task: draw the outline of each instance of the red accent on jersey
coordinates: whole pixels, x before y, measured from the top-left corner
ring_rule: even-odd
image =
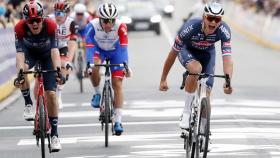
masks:
[[[47,30],[49,35],[54,36],[56,35],[57,26],[55,22],[51,19],[50,18],[46,18],[44,21],[47,26]]]
[[[26,20],[21,20],[16,24],[15,29],[16,38],[19,39],[23,39],[25,33],[24,30],[25,32],[24,25],[26,24]]]
[[[120,42],[120,45],[124,46],[122,45],[128,45],[128,36],[127,38],[128,34],[127,28],[126,24],[122,23],[119,28],[118,31],[119,38]]]

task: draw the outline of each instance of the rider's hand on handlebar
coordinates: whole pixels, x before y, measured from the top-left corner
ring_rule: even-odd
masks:
[[[125,75],[125,77],[129,78],[132,77],[132,71],[129,67],[127,71],[124,71]]]
[[[161,81],[160,84],[159,90],[162,91],[167,91],[169,88],[167,82],[168,81]]]
[[[23,76],[23,71],[22,68],[18,74],[17,78],[14,79],[14,86],[17,88],[21,88],[21,87],[25,81],[24,74]]]
[[[72,71],[73,70],[73,66],[71,62],[70,61],[66,61],[64,65],[66,65],[63,67],[65,67],[67,71]]]
[[[223,87],[224,89],[224,93],[227,94],[232,94],[233,90],[233,88],[228,86],[227,85],[225,82]]]
[[[66,79],[62,74],[59,67],[58,69],[57,67],[56,81],[59,85],[61,85],[65,84],[66,80]]]

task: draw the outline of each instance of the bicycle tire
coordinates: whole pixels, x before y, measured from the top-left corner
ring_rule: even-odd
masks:
[[[201,138],[198,143],[199,145],[199,152],[201,152],[201,154],[198,154],[203,158],[207,158],[208,148],[209,141],[210,125],[210,112],[209,108],[210,108],[209,100],[206,98],[202,98],[201,103],[201,107],[200,112],[201,114],[199,120],[199,125],[198,129],[199,135]],[[206,117],[206,123],[204,129],[204,133],[200,133],[201,123],[202,114],[203,110]],[[204,140],[205,142],[202,141]],[[204,147],[203,145],[204,143]],[[202,139],[203,138],[205,139]]]
[[[83,64],[84,62],[83,61],[82,52],[79,52],[78,59],[77,58],[78,66],[78,73],[77,74],[80,86],[80,93],[83,93],[84,90],[83,85]]]
[[[104,96],[105,96],[104,100],[105,104],[104,109],[105,114],[104,112],[105,128],[105,147],[108,147],[109,135],[109,123],[110,119],[109,121],[110,113],[110,91],[109,84],[105,83],[105,92]]]
[[[45,134],[46,136],[45,129],[45,119],[46,119],[44,107],[44,101],[42,96],[40,96],[38,97],[39,101],[39,126],[40,130],[39,130],[40,132],[39,137],[40,135],[41,148],[41,152],[42,158],[45,158]]]

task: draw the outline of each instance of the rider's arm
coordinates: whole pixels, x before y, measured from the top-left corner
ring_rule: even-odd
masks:
[[[87,23],[86,30],[87,34],[86,35],[86,61],[92,64],[93,62],[93,58],[95,51],[94,53],[95,48],[93,47],[96,47],[96,43],[94,39],[95,33],[95,31],[93,26],[90,22],[88,25]]]
[[[16,58],[16,66],[18,73],[20,69],[24,69],[25,62],[24,47],[23,41],[24,31],[22,25],[23,27],[23,21],[20,21],[15,27],[15,39],[16,53],[17,51]]]
[[[127,26],[123,23],[122,23],[119,28],[118,32],[120,43],[120,48],[122,53],[123,51],[124,57],[124,59],[127,64],[128,62],[128,43],[127,30]]]
[[[68,59],[70,62],[73,61],[74,56],[76,51],[77,51],[77,44],[76,40],[77,41],[78,25],[76,25],[76,24],[73,20],[72,23],[70,25],[70,30],[71,34],[70,35],[70,40],[68,42],[68,51],[69,49],[68,55]]]
[[[224,23],[225,24],[221,25],[219,29],[221,30],[222,37],[221,40],[221,47],[223,59],[223,69],[225,74],[229,74],[230,78],[232,78],[233,68],[232,52],[231,45],[231,31],[229,27]]]
[[[185,44],[183,41],[189,38],[190,34],[192,33],[193,27],[191,23],[185,23],[182,27],[175,40],[172,48],[169,53],[164,65],[163,72],[162,71],[161,81],[166,81],[166,79],[171,68],[174,63],[176,58],[178,54],[183,48]]]
[[[173,49],[171,49],[165,61],[162,73],[161,80],[162,81],[166,81],[168,74],[170,70],[174,63],[177,56],[177,52]]]

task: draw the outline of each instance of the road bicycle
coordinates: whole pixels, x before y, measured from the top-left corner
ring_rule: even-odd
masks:
[[[60,71],[60,69],[54,70],[41,70],[41,66],[40,63],[37,63],[34,71],[24,71],[21,69],[18,75],[19,78],[25,74],[34,74],[34,76],[38,82],[39,87],[37,93],[36,107],[35,111],[34,126],[33,135],[35,135],[36,139],[36,143],[38,147],[41,145],[41,154],[42,158],[45,158],[45,140],[47,137],[49,152],[57,152],[55,151],[51,151],[50,142],[51,127],[49,121],[48,115],[47,106],[44,94],[43,74],[46,73],[57,73],[57,75]]]
[[[120,64],[110,64],[110,62],[108,58],[105,59],[105,64],[93,64],[87,63],[87,70],[85,71],[94,67],[104,67],[105,69],[105,79],[102,93],[101,102],[100,113],[99,120],[101,123],[102,131],[103,131],[105,127],[105,147],[108,147],[109,135],[109,124],[111,124],[111,130],[113,136],[115,134],[113,126],[113,112],[114,114],[113,107],[113,101],[114,101],[112,88],[111,83],[111,76],[110,67],[118,66],[119,67],[124,67],[125,70],[128,74],[128,67],[126,63]]]
[[[224,78],[226,82],[226,86],[230,88],[230,80],[229,75],[217,75],[201,73],[202,74],[192,74],[186,71],[183,75],[183,81],[181,86],[180,89],[184,89],[185,85],[185,81],[187,76],[190,75],[198,76],[198,87],[196,91],[194,99],[192,103],[191,113],[189,125],[190,128],[188,130],[184,129],[181,134],[181,136],[184,140],[184,148],[186,151],[186,158],[207,158],[209,140],[210,130],[210,119],[211,111],[210,102],[206,94],[207,87],[206,83],[208,79],[208,78],[213,77]],[[202,127],[201,123],[202,117],[206,119],[206,122],[204,127]]]

